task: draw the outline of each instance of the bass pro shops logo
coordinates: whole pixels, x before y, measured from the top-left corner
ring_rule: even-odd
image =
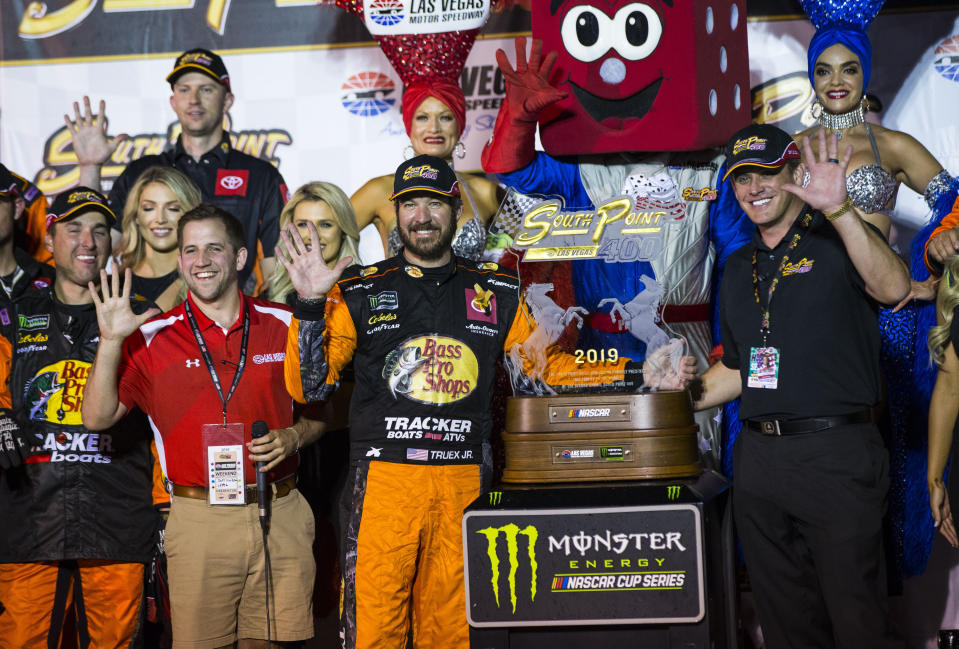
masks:
[[[428,335],[409,339],[391,351],[385,359],[381,375],[387,382],[391,394],[395,399],[400,395],[417,402],[434,405],[449,404],[465,398],[473,392],[477,384],[478,374],[478,363],[474,353],[465,343],[453,338],[437,335]]]
[[[65,425],[81,425],[81,408],[83,393],[91,364],[75,360],[67,360],[58,362],[40,369],[27,384],[24,391],[24,401],[29,410],[29,420],[34,421],[45,421]]]
[[[534,602],[537,591],[537,574],[536,547],[538,532],[534,526],[529,525],[522,529],[512,523],[496,528],[490,527],[476,531],[487,539],[487,554],[490,561],[492,591],[497,608],[500,608],[499,590],[500,572],[499,537],[503,534],[508,565],[507,575],[512,613],[515,614],[517,606],[517,574],[522,562],[528,561],[530,602]],[[520,536],[526,536],[526,546],[525,559],[520,559],[518,540]]]

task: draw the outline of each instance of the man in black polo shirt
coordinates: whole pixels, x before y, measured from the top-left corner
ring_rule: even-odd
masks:
[[[227,132],[223,130],[224,117],[234,101],[229,76],[221,58],[215,53],[202,49],[192,49],[180,55],[166,79],[174,92],[169,101],[182,129],[175,148],[158,155],[147,155],[131,162],[113,184],[108,197],[111,208],[118,215],[122,214],[129,189],[146,168],[157,165],[174,167],[188,176],[200,189],[203,200],[235,215],[244,226],[247,248],[251,253],[239,275],[240,287],[249,293],[255,284],[251,274],[256,263],[258,242],[263,250],[259,263],[262,279],[268,280],[274,268],[274,250],[279,234],[279,215],[287,197],[286,183],[272,164],[233,149]],[[71,132],[80,170],[80,185],[100,188],[100,169],[125,136],[106,138],[105,102],[100,103],[99,115],[93,116],[88,97],[84,97],[84,112],[74,103],[74,119],[64,116]]]
[[[910,290],[908,271],[877,231],[858,217],[846,193],[845,173],[853,147],[839,155],[837,138],[804,139],[805,160],[788,134],[769,125],[752,125],[735,134],[727,146],[727,163],[737,200],[757,229],[753,241],[730,256],[719,295],[724,355],[693,387],[699,410],[740,397],[743,430],[734,447],[734,512],[767,648],[869,648],[900,647],[888,632],[881,578],[881,524],[888,484],[888,456],[869,412],[880,396],[877,304],[896,304]]]

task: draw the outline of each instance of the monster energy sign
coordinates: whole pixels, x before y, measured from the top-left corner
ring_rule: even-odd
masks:
[[[692,504],[614,508],[468,511],[463,520],[465,571],[469,623],[474,626],[504,626],[614,624],[656,624],[700,621],[705,614],[701,525],[701,511]]]

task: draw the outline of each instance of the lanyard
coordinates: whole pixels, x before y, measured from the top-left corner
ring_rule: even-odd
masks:
[[[762,346],[765,347],[770,329],[770,312],[773,295],[778,286],[779,281],[788,262],[790,253],[795,249],[812,222],[812,212],[806,212],[799,224],[799,228],[794,231],[786,250],[768,290],[767,305],[762,317],[761,326],[761,332],[763,336]],[[756,303],[760,305],[760,287],[757,258],[758,248],[754,248],[752,259],[752,278]]]
[[[210,353],[192,311],[188,300],[184,304],[186,316],[218,395],[222,404],[223,425],[227,424],[226,412],[228,403],[237,387],[244,369],[246,360],[250,323],[249,308],[244,306],[240,355],[236,370],[231,387],[225,398],[223,394],[221,385]]]

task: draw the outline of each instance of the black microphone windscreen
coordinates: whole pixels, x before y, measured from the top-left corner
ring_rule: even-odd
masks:
[[[253,423],[251,429],[251,437],[255,439],[266,435],[269,430],[269,428],[266,422],[262,420],[258,420]]]

